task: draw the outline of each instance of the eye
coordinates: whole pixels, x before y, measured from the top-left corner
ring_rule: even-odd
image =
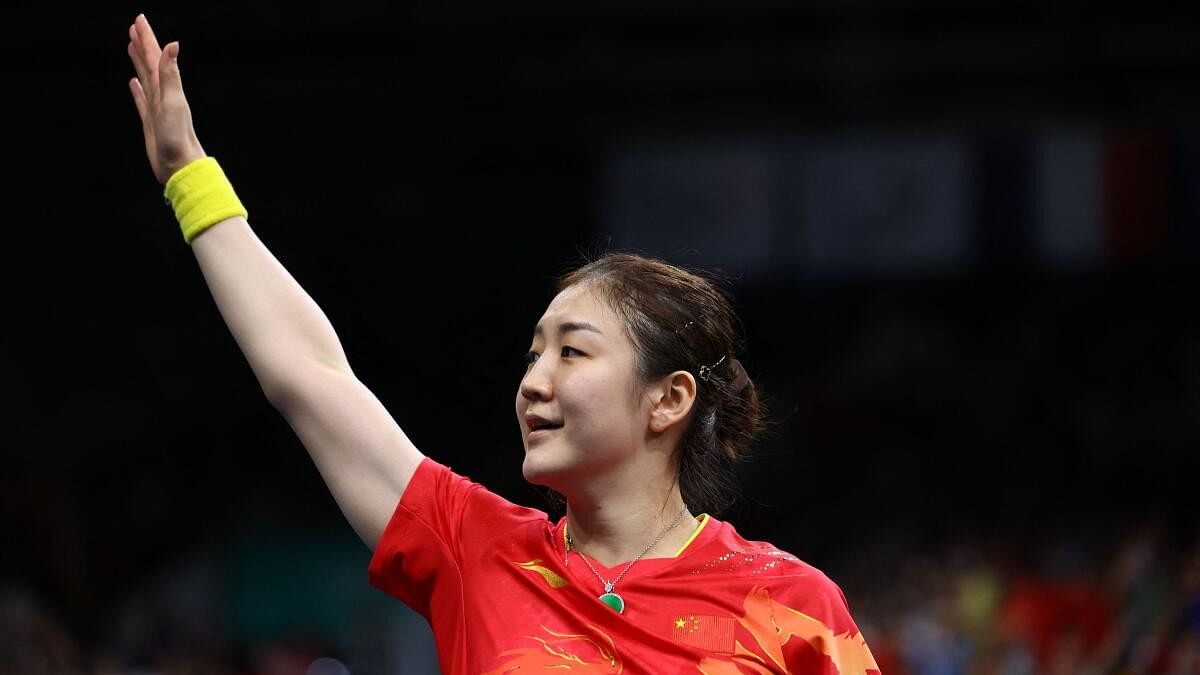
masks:
[[[561,357],[580,356],[584,354],[579,350],[569,346],[564,346],[561,351]]]
[[[532,365],[540,356],[537,352],[529,351],[524,355],[523,360],[526,365]]]

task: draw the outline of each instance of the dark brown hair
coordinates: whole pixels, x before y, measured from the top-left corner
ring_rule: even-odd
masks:
[[[752,442],[765,426],[765,410],[756,388],[735,360],[743,344],[730,296],[713,280],[663,261],[628,253],[607,253],[558,278],[556,292],[581,283],[593,284],[624,323],[635,347],[638,376],[646,383],[683,369],[697,377],[697,395],[679,450],[679,478],[682,497],[692,511],[718,514],[733,502],[735,494],[732,465],[743,458]]]

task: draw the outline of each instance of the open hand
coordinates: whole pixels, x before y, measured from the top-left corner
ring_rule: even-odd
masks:
[[[144,14],[139,14],[129,29],[130,42],[127,50],[138,74],[128,82],[142,123],[147,155],[159,184],[165,184],[173,173],[192,161],[206,156],[194,132],[190,110],[183,91],[178,64],[179,42],[171,42],[162,50]]]

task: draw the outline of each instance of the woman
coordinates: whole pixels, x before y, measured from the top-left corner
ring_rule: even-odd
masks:
[[[130,27],[129,53],[138,75],[128,83],[143,124],[148,159],[175,212],[219,309],[269,399],[298,434],[350,524],[373,551],[369,580],[424,615],[432,626],[445,673],[504,673],[555,670],[645,673],[864,673],[878,670],[837,586],[817,570],[766,543],[745,541],[732,527],[702,512],[721,507],[720,468],[744,451],[761,425],[761,405],[735,354],[734,318],[728,300],[706,280],[668,264],[630,255],[608,255],[566,276],[536,327],[515,403],[525,449],[523,475],[565,497],[567,515],[553,523],[540,511],[516,506],[419,453],[376,398],[357,380],[325,315],[254,235],[231,186],[194,134],[178,68],[178,42],[161,49],[144,15]]]

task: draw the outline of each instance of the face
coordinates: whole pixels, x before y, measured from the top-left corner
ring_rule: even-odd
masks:
[[[554,298],[536,326],[529,353],[527,369],[516,395],[516,411],[525,448],[523,474],[528,481],[565,492],[572,479],[619,465],[634,455],[645,439],[650,412],[635,372],[635,350],[621,320],[590,285],[582,284],[567,288]]]

